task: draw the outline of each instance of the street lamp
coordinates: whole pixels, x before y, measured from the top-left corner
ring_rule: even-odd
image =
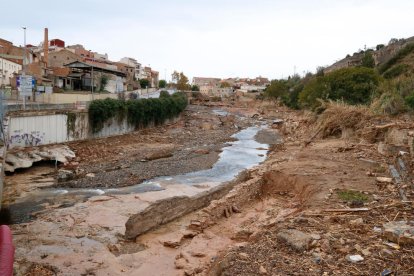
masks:
[[[1,44],[0,47],[2,50],[2,55],[0,55],[1,61],[1,80],[0,89],[3,85],[4,81],[3,82],[4,76],[3,78],[4,71],[3,73],[4,69],[4,48]]]
[[[24,31],[24,50],[23,65],[23,75],[25,75],[26,71],[26,65],[25,67],[26,63],[27,54],[26,47],[26,27],[22,27],[22,28]]]

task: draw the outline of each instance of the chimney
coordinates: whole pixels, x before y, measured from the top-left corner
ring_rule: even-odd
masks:
[[[48,32],[48,28],[45,28],[44,31],[44,45],[43,43],[44,51],[44,59],[45,67],[49,66],[48,65],[48,55],[49,47]]]

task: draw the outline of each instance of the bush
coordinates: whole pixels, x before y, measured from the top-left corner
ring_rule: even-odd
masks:
[[[187,107],[187,96],[183,93],[175,93],[171,96],[151,99],[142,99],[125,101],[123,100],[109,99],[92,101],[89,107],[89,117],[93,132],[95,133],[101,130],[106,122],[111,119],[116,118],[123,120],[127,115],[127,120],[129,124],[137,128],[140,127],[145,127],[152,123],[158,125],[163,123],[168,119],[172,119],[181,113]]]
[[[387,79],[395,78],[396,77],[408,71],[409,67],[407,64],[399,64],[392,67],[383,73],[383,77]]]
[[[314,110],[320,106],[320,101],[333,100],[335,101],[340,100],[352,105],[361,104],[366,104],[371,101],[373,94],[379,83],[380,78],[374,70],[370,68],[360,67],[354,68],[345,68],[337,70],[324,76],[315,77],[309,81],[299,95],[299,102],[302,107]]]
[[[414,110],[414,93],[410,95],[405,98],[405,102],[408,107],[413,110]]]
[[[164,90],[163,89],[160,93],[159,99],[160,98],[169,98],[170,96],[169,92]]]

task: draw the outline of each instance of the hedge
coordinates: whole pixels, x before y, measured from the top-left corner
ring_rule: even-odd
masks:
[[[105,122],[111,119],[116,118],[120,121],[124,120],[126,115],[128,123],[136,128],[145,127],[152,123],[156,125],[163,124],[166,120],[171,119],[179,115],[187,107],[187,98],[184,93],[178,92],[168,97],[148,99],[125,100],[117,99],[113,99],[95,100],[91,102],[88,111],[93,133],[99,132],[104,126]]]

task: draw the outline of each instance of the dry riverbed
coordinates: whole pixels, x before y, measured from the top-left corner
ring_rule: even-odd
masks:
[[[172,196],[182,200],[209,190],[209,183],[200,186],[172,185],[162,191],[137,194],[91,197],[88,201],[66,208],[49,207],[32,222],[12,226],[16,245],[16,275],[381,275],[413,275],[414,229],[414,198],[412,176],[412,125],[407,121],[387,118],[369,119],[362,117],[345,127],[345,122],[352,119],[358,112],[335,109],[332,114],[338,114],[339,120],[333,115],[324,120],[311,115],[286,110],[262,103],[256,103],[256,109],[228,107],[233,112],[240,112],[257,121],[262,117],[270,123],[280,118],[285,121],[271,125],[283,136],[278,138],[271,130],[259,132],[254,139],[270,144],[283,138],[284,143],[271,146],[267,161],[245,172],[230,192],[215,199],[209,205],[132,239],[125,239],[126,222],[130,216]],[[146,136],[148,140],[156,139],[164,150],[168,149],[169,136],[176,138],[173,153],[197,150],[218,151],[214,148],[207,148],[213,138],[203,138],[224,120],[217,117],[217,125],[193,115],[202,115],[207,108],[193,107],[188,116],[177,125],[163,128],[154,136]],[[110,147],[103,145],[98,151],[79,156],[79,168],[96,175],[87,181],[97,181],[102,159],[122,165],[121,151],[105,153]],[[201,131],[199,139],[189,141],[178,134],[174,136],[174,129]],[[164,159],[151,158],[138,156],[136,162],[146,164]],[[244,125],[237,118],[225,138]],[[401,178],[391,177],[390,165],[396,167]],[[131,154],[135,147],[124,150],[125,155]],[[249,125],[250,119],[246,119],[245,126]]]

